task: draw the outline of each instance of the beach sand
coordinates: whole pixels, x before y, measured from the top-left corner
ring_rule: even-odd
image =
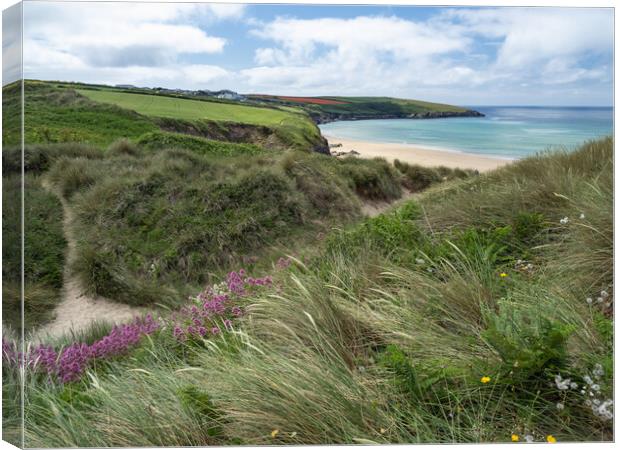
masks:
[[[453,151],[447,151],[424,148],[418,145],[361,141],[340,138],[323,134],[330,145],[341,144],[341,147],[331,148],[331,152],[349,152],[353,150],[359,153],[360,157],[368,158],[381,157],[391,162],[395,159],[412,164],[418,164],[424,166],[445,166],[453,168],[476,169],[482,172],[494,169],[513,162],[510,160]]]

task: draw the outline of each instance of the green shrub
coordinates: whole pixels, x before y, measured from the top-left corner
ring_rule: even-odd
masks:
[[[297,189],[303,192],[313,209],[323,216],[355,217],[359,212],[359,203],[348,185],[347,180],[335,173],[332,162],[322,155],[311,154],[299,152],[290,152],[283,157],[281,161],[282,168],[287,176],[292,178],[295,182]]]
[[[102,180],[78,197],[73,205],[78,219],[77,228],[82,239],[78,243],[79,261],[74,265],[86,287],[98,294],[134,304],[162,303],[161,297],[174,297],[173,293],[162,295],[155,286],[178,292],[179,286],[185,286],[181,291],[203,283],[208,279],[210,270],[224,270],[249,253],[255,252],[288,235],[305,223],[308,215],[302,198],[285,176],[266,169],[257,169],[218,182],[211,178],[213,166],[209,164],[188,164],[182,160],[162,160],[159,154],[150,159],[141,175],[123,180],[112,178]]]
[[[530,316],[531,312],[507,311],[502,311],[499,316],[489,320],[489,325],[482,335],[485,340],[498,354],[502,361],[502,366],[500,371],[512,384],[525,382],[533,378],[558,373],[565,368],[567,361],[567,341],[569,337],[576,329],[572,326],[564,323],[552,321],[544,317],[538,317]]]
[[[140,152],[137,147],[126,138],[122,138],[114,142],[108,147],[107,152],[108,156],[119,156],[123,155],[134,156],[138,156]]]
[[[540,237],[541,232],[545,229],[545,223],[544,216],[539,213],[535,213],[520,212],[514,217],[512,226],[515,238],[522,246],[530,247],[537,243]]]
[[[403,173],[403,186],[404,186],[411,191],[416,192],[423,190],[429,187],[433,184],[441,181],[442,177],[437,170],[417,165],[411,165],[395,159],[394,165],[399,171]]]
[[[380,200],[389,201],[400,198],[402,195],[397,173],[391,165],[385,160],[378,158],[370,160],[359,159],[354,157],[348,157],[341,160],[341,163],[337,166],[338,172],[348,180],[352,188],[360,197],[370,200]]]
[[[471,177],[478,174],[476,170],[466,169],[466,170],[458,168],[453,169],[443,166],[436,167],[432,168],[403,162],[399,160],[394,160],[394,166],[403,174],[402,183],[404,187],[413,192],[417,192],[425,189],[436,183],[456,179],[463,179]]]
[[[329,236],[327,240],[327,248],[330,253],[344,252],[350,254],[354,254],[365,248],[370,248],[384,255],[399,259],[405,258],[412,259],[425,245],[425,239],[415,221],[420,217],[420,210],[414,202],[409,202],[402,207],[388,213],[382,214],[376,217],[366,219],[361,223],[350,228],[336,232]]]
[[[65,199],[69,199],[72,195],[78,191],[86,189],[94,184],[102,175],[97,165],[91,164],[89,160],[82,158],[71,158],[61,157],[49,172],[49,179]]]
[[[223,433],[223,429],[221,425],[222,417],[221,413],[215,408],[210,399],[208,394],[192,384],[179,389],[178,393],[181,404],[187,409],[190,414],[198,415],[203,423],[202,426],[206,429],[206,433],[212,437],[222,437]]]
[[[103,155],[101,151],[94,147],[82,144],[70,143],[63,144],[33,145],[26,145],[24,148],[24,171],[39,174],[48,171],[55,161],[62,157],[71,158],[101,159]],[[3,172],[5,176],[11,173],[21,173],[21,160],[22,156],[21,147],[11,147],[13,148],[4,149],[2,154],[3,168]]]
[[[206,139],[201,137],[175,133],[156,131],[158,132],[151,132],[141,136],[136,142],[140,146],[153,151],[157,151],[168,148],[175,148],[192,150],[201,154],[210,155],[230,156],[239,155],[255,155],[263,153],[263,149],[253,144],[244,144]]]
[[[3,177],[3,302],[3,321],[17,331],[21,330],[21,297],[20,288],[22,269],[24,274],[25,288],[24,293],[25,327],[27,331],[49,320],[54,306],[60,301],[66,243],[63,232],[63,220],[62,207],[57,198],[42,187],[40,177],[29,173],[24,177],[24,258],[22,267],[21,240],[21,177],[15,174]]]
[[[393,372],[397,388],[408,396],[411,401],[423,397],[423,392],[416,371],[404,351],[396,345],[390,344],[380,356],[380,364],[384,366],[388,369]]]

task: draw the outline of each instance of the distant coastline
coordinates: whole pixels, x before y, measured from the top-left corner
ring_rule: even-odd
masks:
[[[578,147],[588,140],[601,138],[613,134],[613,112],[612,108],[596,107],[539,107],[502,106],[476,108],[485,116],[454,116],[448,120],[413,120],[401,119],[350,121],[337,121],[319,125],[322,134],[349,140],[401,144],[410,144],[414,146],[442,151],[453,150],[471,154],[494,158],[520,159],[543,151],[559,149],[571,150]]]
[[[319,125],[339,121],[381,120],[398,119],[432,119],[451,118],[474,117],[484,117],[484,114],[475,110],[467,110],[463,111],[428,111],[417,113],[380,114],[375,115],[342,113],[322,113],[319,115],[311,115],[311,118]]]

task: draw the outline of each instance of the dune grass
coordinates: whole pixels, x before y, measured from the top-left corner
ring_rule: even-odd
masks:
[[[63,229],[63,216],[62,207],[56,195],[46,189],[43,184],[44,177],[49,169],[58,159],[79,157],[85,160],[102,158],[102,152],[96,148],[80,144],[41,144],[24,147],[24,178],[21,177],[22,152],[20,147],[4,147],[2,156],[3,176],[3,266],[3,322],[11,328],[13,332],[20,333],[22,327],[21,308],[21,192],[23,183],[25,230],[24,275],[25,282],[24,299],[24,326],[27,332],[51,319],[54,306],[60,301],[66,244]]]
[[[25,228],[24,251],[24,308],[23,327],[28,331],[52,318],[53,307],[60,301],[65,248],[66,244],[63,233],[62,208],[56,196],[48,192],[42,187],[40,175],[27,171],[24,180]],[[3,297],[2,305],[3,321],[13,332],[20,333],[22,328],[21,291],[21,218],[20,214],[22,179],[18,173],[5,173],[3,180]]]
[[[166,329],[149,337],[129,355],[97,364],[77,383],[55,385],[33,376],[27,384],[26,433],[29,446],[134,446],[143,445],[423,443],[510,442],[515,435],[520,441],[612,441],[614,428],[599,406],[613,395],[612,269],[613,143],[608,139],[588,143],[574,153],[559,152],[533,157],[479,177],[440,186],[386,214],[333,232],[316,258],[272,269],[275,286],[244,298],[247,314],[228,332],[200,340],[177,342]]]
[[[247,261],[256,261],[276,248],[288,248],[293,240],[312,241],[317,233],[326,232],[332,224],[340,224],[360,216],[360,202],[375,199],[391,200],[401,196],[400,174],[386,161],[376,160],[337,159],[305,152],[271,153],[246,144],[225,143],[198,138],[168,134],[152,136],[136,145],[121,140],[107,150],[104,158],[60,157],[47,174],[50,182],[69,203],[74,215],[75,234],[79,236],[77,258],[73,268],[79,275],[85,287],[91,292],[135,305],[160,304],[175,305],[184,298],[188,291]]]
[[[135,143],[141,147],[156,151],[165,148],[181,148],[204,154],[228,156],[243,155],[256,155],[264,152],[264,149],[254,144],[248,144],[230,143],[206,139],[201,137],[169,132],[152,132],[141,136]]]

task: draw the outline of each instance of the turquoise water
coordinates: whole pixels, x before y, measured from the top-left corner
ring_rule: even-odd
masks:
[[[319,126],[324,134],[345,139],[382,142],[416,144],[426,147],[460,151],[471,153],[497,156],[505,158],[521,158],[552,147],[562,146],[572,148],[587,140],[613,134],[613,108],[609,107],[471,107],[485,114],[483,118],[454,118],[419,120],[397,119],[350,121],[333,122]]]

